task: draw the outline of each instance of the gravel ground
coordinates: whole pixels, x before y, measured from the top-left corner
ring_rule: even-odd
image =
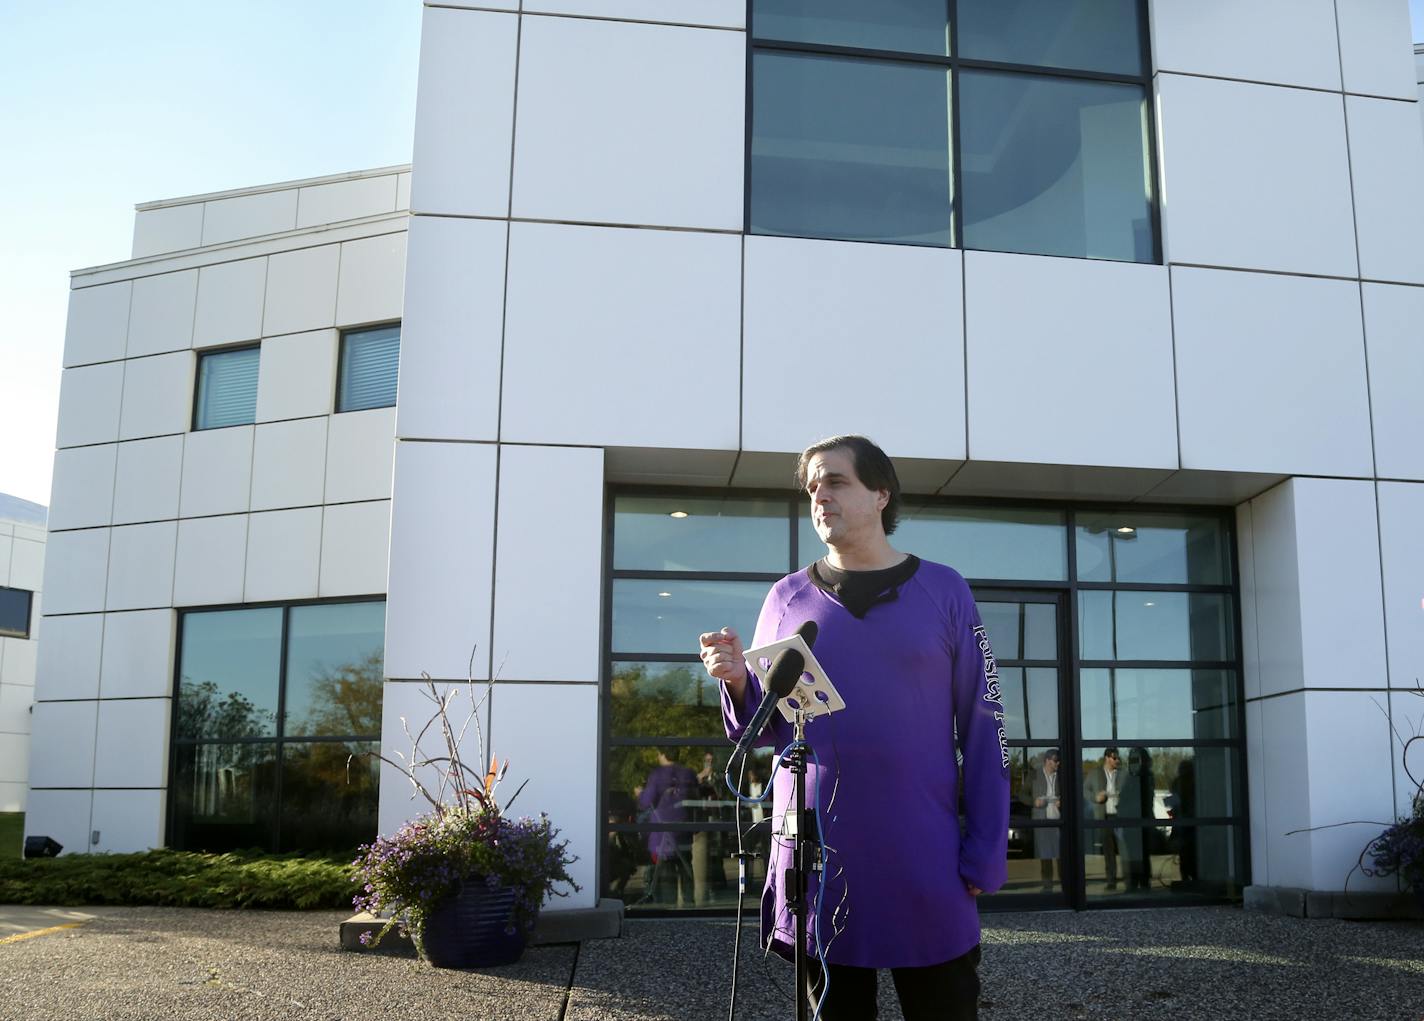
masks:
[[[337,948],[337,926],[344,914],[93,908],[94,920],[74,929],[0,946],[0,1018],[28,1021],[106,1019],[265,1019],[466,1018],[510,1021],[715,1021],[726,1016],[733,927],[726,921],[632,921],[622,939],[532,948],[517,965],[480,972],[441,972],[407,957],[346,953]],[[992,915],[985,921],[982,1019],[1205,1019],[1237,1018],[1424,1019],[1424,924],[1282,919],[1223,907],[1167,910]],[[743,940],[738,1017],[750,1021],[791,1018],[791,966],[762,958],[750,935]],[[888,974],[882,978],[882,1020],[900,1021]]]

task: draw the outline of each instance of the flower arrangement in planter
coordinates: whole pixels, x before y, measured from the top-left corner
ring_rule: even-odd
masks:
[[[513,962],[520,955],[546,896],[565,896],[580,889],[567,871],[575,860],[546,815],[515,819],[505,814],[524,787],[523,783],[501,808],[496,794],[509,766],[491,757],[489,769],[480,775],[463,760],[460,746],[467,727],[475,722],[480,763],[485,759],[477,716],[493,682],[476,701],[473,681],[467,687],[473,705],[458,733],[450,719],[451,705],[462,689],[452,686],[443,696],[428,676],[423,674],[435,712],[418,734],[412,735],[404,717],[401,722],[412,742],[412,754],[397,761],[377,753],[379,760],[400,770],[431,808],[390,835],[362,847],[352,880],[363,885],[353,902],[356,910],[390,916],[378,933],[362,935],[363,944],[374,947],[396,926],[410,935],[421,955],[438,967],[479,967]],[[437,726],[443,741],[445,755],[427,756],[420,751],[420,739]]]
[[[1416,776],[1411,768],[1410,749],[1417,745],[1424,749],[1424,734],[1417,731],[1406,740],[1396,729],[1395,736],[1401,745],[1401,766],[1416,790],[1411,802],[1410,815],[1399,818],[1366,846],[1360,857],[1360,868],[1364,875],[1374,878],[1382,878],[1397,875],[1424,907],[1424,777]],[[1424,689],[1416,683],[1413,694],[1424,698]]]

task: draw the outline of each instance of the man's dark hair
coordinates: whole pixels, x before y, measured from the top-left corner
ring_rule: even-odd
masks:
[[[887,490],[890,498],[881,513],[883,529],[887,536],[893,533],[897,524],[902,501],[900,484],[891,459],[872,441],[861,435],[841,435],[825,439],[806,448],[801,454],[796,468],[795,479],[797,488],[804,491],[808,483],[807,470],[811,458],[818,454],[843,449],[851,452],[855,473],[859,481],[870,490]]]

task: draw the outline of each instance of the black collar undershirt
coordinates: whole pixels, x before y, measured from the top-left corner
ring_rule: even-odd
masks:
[[[898,588],[917,571],[920,561],[915,555],[908,555],[904,561],[889,568],[873,571],[848,571],[831,567],[824,558],[814,563],[807,569],[808,577],[817,587],[838,599],[856,618],[863,618],[872,606],[898,598]]]

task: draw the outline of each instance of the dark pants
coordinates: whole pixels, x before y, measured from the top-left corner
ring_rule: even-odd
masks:
[[[938,965],[890,969],[905,1021],[976,1021],[980,988],[977,968],[981,955],[980,947],[976,946],[966,954]],[[830,992],[820,1015],[821,1021],[873,1021],[877,1016],[877,974],[876,969],[830,964]],[[811,964],[811,1002],[813,1012],[822,986],[820,963],[813,960]]]
[[[1102,846],[1106,879],[1108,883],[1116,884],[1118,877],[1118,843],[1116,831],[1112,829],[1105,829],[1100,831],[1102,835]],[[1109,819],[1116,820],[1116,815],[1109,815]]]

